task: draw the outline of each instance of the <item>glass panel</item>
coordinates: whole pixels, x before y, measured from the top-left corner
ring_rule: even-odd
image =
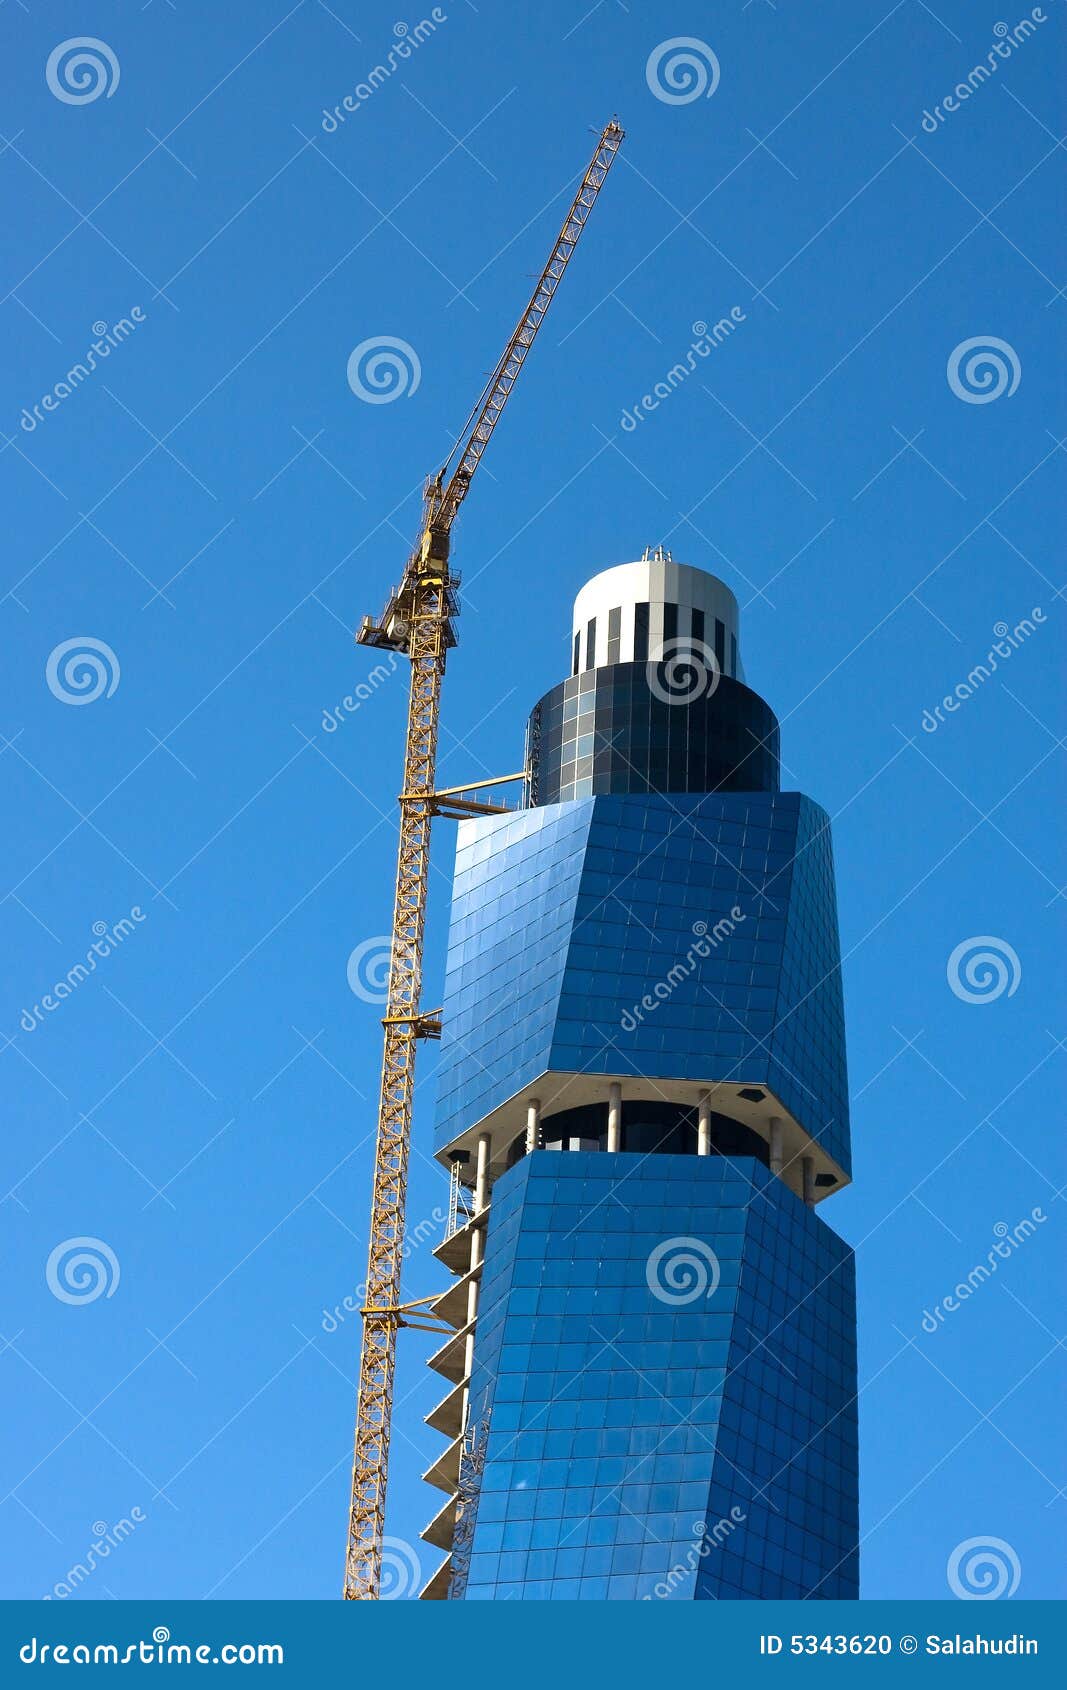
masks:
[[[618,664],[620,658],[621,638],[621,608],[614,608],[609,611],[608,621],[607,660],[608,665]]]
[[[646,663],[648,658],[649,619],[649,603],[639,603],[635,607],[634,661],[638,663]]]

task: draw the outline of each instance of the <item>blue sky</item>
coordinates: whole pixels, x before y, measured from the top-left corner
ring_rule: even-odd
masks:
[[[369,669],[350,632],[398,578],[417,520],[419,485],[446,454],[541,265],[598,129],[617,111],[628,139],[455,532],[455,561],[465,577],[460,645],[448,671],[441,784],[517,768],[528,707],[567,670],[570,600],[588,575],[657,543],[722,576],[741,599],[747,676],[781,718],[785,779],[834,815],[854,1114],[855,1182],[823,1214],[859,1251],[864,1594],[944,1596],[947,1558],[964,1539],[998,1537],[1018,1559],[1020,1597],[1054,1596],[1063,1523],[1062,1197],[1061,794],[1059,490],[1065,461],[1057,360],[1066,308],[1059,112],[1065,19],[1059,1],[956,110],[933,111],[1023,16],[951,0],[728,1],[715,7],[449,4],[418,47],[330,134],[321,122],[420,19],[379,5],[157,3],[5,9],[4,289],[5,739],[4,1217],[3,1593],[42,1596],[118,1521],[136,1523],[82,1596],[334,1596],[342,1572],[358,1330],[322,1320],[362,1279],[381,1028],[346,979],[350,952],[389,929],[406,676],[400,667],[330,734],[322,723]],[[418,1476],[440,1444],[421,1422],[439,1392],[422,1362],[433,1340],[404,1336],[389,1530],[410,1543],[438,1505]],[[701,39],[720,67],[712,96],[664,102],[645,78],[650,53],[676,36]],[[85,1236],[107,1244],[112,1293],[73,1306],[51,1293],[45,1267],[58,1244]],[[408,343],[408,392],[384,405],[360,400],[345,375],[354,347],[389,336]],[[434,1050],[420,1065],[410,1206],[413,1225],[444,1206],[447,1182],[430,1159]],[[45,72],[54,47],[88,33],[111,49],[98,98],[57,98]],[[694,377],[631,431],[622,416],[732,307],[744,317]],[[928,1311],[1036,1207],[1046,1217],[965,1305],[924,1333]],[[949,957],[988,935],[1012,984],[971,1003],[949,988]],[[426,1002],[440,985],[452,841],[441,823],[436,846]],[[1025,617],[1033,630],[932,732],[922,720]],[[32,1007],[123,918],[130,930],[67,999],[35,1018]],[[85,637],[104,645],[101,696],[78,694],[55,650]],[[56,384],[122,318],[132,325],[67,396]],[[994,366],[948,379],[957,348],[993,336]],[[445,1278],[425,1247],[412,1256],[406,1292],[424,1296]]]

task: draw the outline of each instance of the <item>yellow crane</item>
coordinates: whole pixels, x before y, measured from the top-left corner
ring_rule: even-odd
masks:
[[[419,540],[379,621],[365,617],[356,642],[403,653],[411,659],[411,672],[390,967],[371,1213],[344,1599],[377,1599],[379,1591],[397,1331],[401,1325],[418,1325],[422,1304],[400,1302],[400,1287],[416,1041],[441,1036],[439,1015],[419,1011],[432,816],[478,813],[487,807],[462,796],[474,788],[434,790],[441,690],[447,652],[454,645],[458,579],[449,570],[450,529],[622,141],[624,133],[614,118],[604,129],[538,283],[478,401],[460,441],[441,471],[425,487]]]

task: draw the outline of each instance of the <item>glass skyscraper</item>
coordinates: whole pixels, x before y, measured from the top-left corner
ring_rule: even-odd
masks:
[[[742,677],[737,603],[723,583],[659,550],[593,577],[575,601],[571,675],[537,703],[529,720],[527,804],[521,810],[460,823],[445,987],[436,1148],[452,1179],[450,1234],[436,1253],[456,1277],[434,1306],[453,1331],[431,1360],[447,1391],[427,1421],[448,1440],[426,1477],[443,1495],[423,1538],[444,1556],[422,1593],[426,1599],[849,1598],[859,1593],[854,1257],[816,1210],[851,1177],[845,1041],[829,818],[809,797],[780,790],[777,719]]]

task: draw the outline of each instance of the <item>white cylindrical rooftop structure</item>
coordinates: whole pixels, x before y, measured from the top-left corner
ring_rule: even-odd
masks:
[[[659,661],[681,648],[704,646],[714,654],[722,673],[744,681],[740,652],[739,610],[735,596],[721,580],[705,571],[673,560],[669,550],[649,547],[640,561],[621,564],[600,572],[584,585],[575,600],[572,633],[572,674],[617,663]]]

